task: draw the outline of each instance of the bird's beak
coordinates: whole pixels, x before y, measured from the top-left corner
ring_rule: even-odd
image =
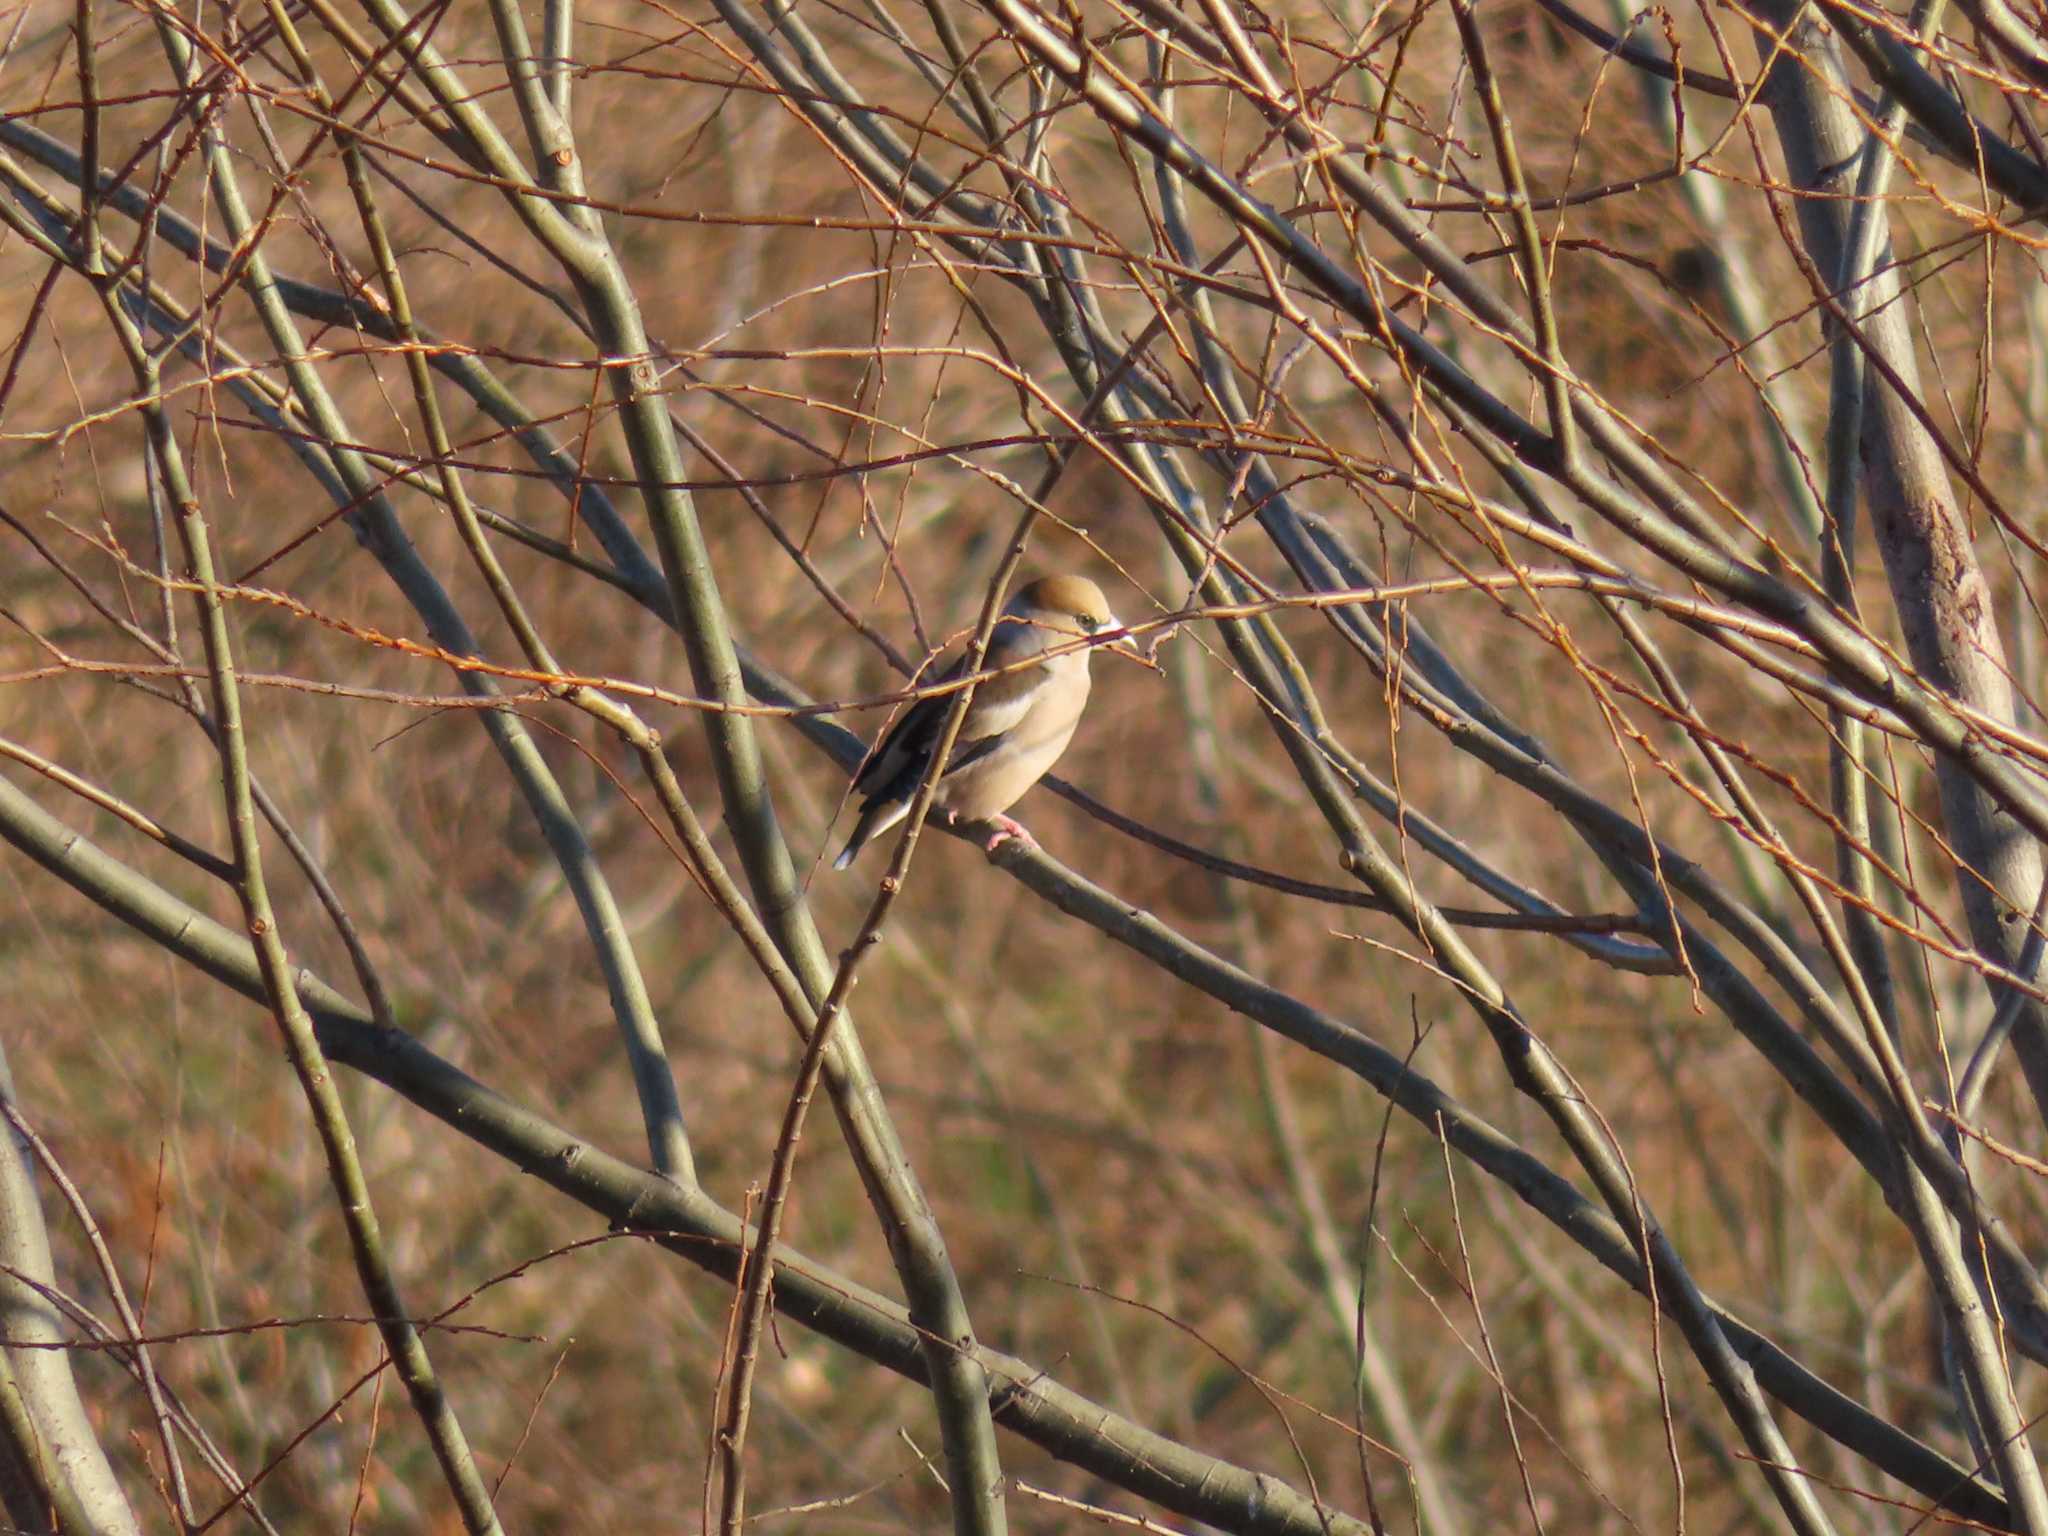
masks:
[[[1133,656],[1142,656],[1142,652],[1135,636],[1127,632],[1118,636],[1109,642],[1109,648],[1120,649]],[[1108,618],[1105,628],[1120,629],[1124,627],[1121,621],[1111,614]]]

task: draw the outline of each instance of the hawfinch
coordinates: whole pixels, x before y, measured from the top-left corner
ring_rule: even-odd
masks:
[[[1095,582],[1076,576],[1053,576],[1034,581],[1014,594],[994,629],[986,652],[985,670],[998,673],[977,685],[933,802],[957,821],[994,823],[984,849],[991,853],[1007,839],[1033,842],[1024,827],[1002,814],[1050,769],[1071,741],[1090,692],[1089,647],[1078,647],[1024,666],[1045,651],[1120,626]],[[923,698],[905,713],[860,770],[853,788],[866,796],[853,832],[833,867],[843,871],[870,840],[903,819],[921,782],[954,701],[949,693]],[[937,681],[957,679],[968,657],[954,661]],[[1129,646],[1128,636],[1112,643]]]

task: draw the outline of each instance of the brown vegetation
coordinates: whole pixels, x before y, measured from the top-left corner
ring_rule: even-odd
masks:
[[[2044,396],[2042,49],[2001,0],[1895,14],[1768,0],[1579,18],[1627,32],[1626,58],[1567,26],[1561,0],[1496,7],[1153,0],[535,5],[249,0],[231,9],[32,0],[0,21],[0,1030],[15,1103],[92,1211],[136,1313],[124,1324],[75,1214],[41,1175],[55,1272],[1,1251],[10,1343],[49,1302],[110,1476],[49,1458],[59,1421],[0,1413],[18,1525],[508,1528],[1083,1529],[1908,1529],[1922,1512],[2048,1536],[2027,1427],[2044,1405],[2048,1019],[2035,981],[2048,752],[2038,729]],[[931,651],[980,639],[999,593],[1046,569],[1094,576],[1156,663],[1104,654],[1074,748],[1018,809],[1044,851],[887,833],[846,876],[826,869],[851,770]],[[782,1314],[749,1333],[730,1217],[777,1212]],[[163,1425],[174,1411],[73,1307],[131,1335],[218,1458]],[[786,1108],[822,1009],[824,1082],[800,1140]],[[927,1338],[883,1324],[845,1284],[915,1301]]]

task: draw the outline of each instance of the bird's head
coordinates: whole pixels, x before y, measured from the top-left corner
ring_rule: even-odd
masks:
[[[1010,599],[1005,615],[1035,629],[1084,638],[1123,627],[1094,581],[1073,574],[1044,577],[1025,585]],[[1134,650],[1130,636],[1119,636],[1112,644]],[[1048,634],[1043,637],[1050,642],[1055,636]]]

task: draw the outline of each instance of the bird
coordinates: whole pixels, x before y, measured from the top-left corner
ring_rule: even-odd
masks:
[[[1094,647],[1076,647],[1028,664],[1049,649],[1123,627],[1095,582],[1077,575],[1051,575],[1031,582],[1014,593],[992,633],[983,668],[996,674],[977,685],[933,801],[956,821],[993,825],[983,850],[991,855],[1007,840],[1036,846],[1028,831],[1004,813],[1055,764],[1073,737],[1090,692],[1089,658]],[[903,819],[928,768],[954,700],[947,691],[922,698],[904,714],[862,766],[852,787],[865,797],[854,829],[832,867],[844,871],[868,842]],[[935,681],[942,683],[962,677],[969,655],[954,660]],[[1136,651],[1127,634],[1111,643]]]

